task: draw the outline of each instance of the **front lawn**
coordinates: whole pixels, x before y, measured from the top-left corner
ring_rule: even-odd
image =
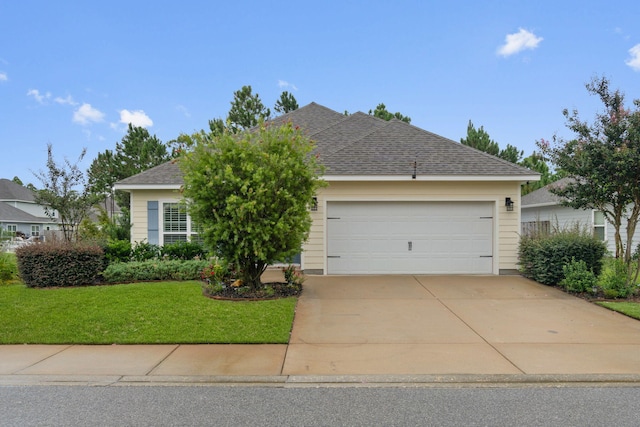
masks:
[[[183,282],[163,282],[53,289],[41,289],[27,288],[22,284],[0,285],[0,344],[114,344],[205,343],[288,343],[296,302],[295,297],[264,301],[220,301],[207,298],[202,295],[200,281]]]
[[[595,303],[607,308],[621,313],[633,318],[640,320],[640,303],[634,302],[624,301],[618,302],[606,301],[597,302]]]

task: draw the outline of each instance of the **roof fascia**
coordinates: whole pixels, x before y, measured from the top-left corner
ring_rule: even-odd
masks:
[[[183,186],[179,184],[115,184],[114,187],[115,190],[129,191],[134,190],[180,190]]]
[[[409,175],[326,175],[321,178],[327,181],[519,181],[525,183],[528,181],[540,181],[540,175],[497,176],[495,175],[480,176],[476,175],[420,175],[415,178]]]
[[[521,209],[535,208],[542,207],[556,206],[560,206],[562,204],[559,202],[545,202],[543,203],[521,205]]]

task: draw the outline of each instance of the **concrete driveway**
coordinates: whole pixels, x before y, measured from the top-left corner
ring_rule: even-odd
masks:
[[[306,279],[304,292],[298,303],[295,321],[282,372],[286,375],[459,374],[640,374],[640,322],[518,276],[313,276]]]

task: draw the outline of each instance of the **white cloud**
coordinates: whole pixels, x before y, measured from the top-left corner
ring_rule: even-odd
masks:
[[[625,60],[626,65],[627,65],[636,71],[640,71],[640,44],[637,44],[630,49],[629,50],[630,57],[626,62]]]
[[[8,81],[8,77],[7,73],[3,72],[0,72],[0,82],[3,82]]]
[[[54,98],[54,101],[59,104],[64,105],[70,105],[74,106],[79,104],[78,103],[74,101],[72,97],[69,95],[68,94],[66,98],[58,97]]]
[[[37,102],[41,104],[45,104],[47,100],[51,97],[51,93],[49,92],[44,93],[46,94],[42,94],[36,89],[31,89],[27,91],[27,96],[32,96]]]
[[[505,38],[505,44],[498,49],[497,54],[506,57],[520,52],[526,49],[530,49],[531,50],[537,48],[539,44],[543,39],[542,37],[538,37],[534,34],[521,28],[517,33],[509,34]]]
[[[74,112],[73,117],[73,122],[78,123],[82,125],[86,125],[94,122],[94,123],[103,121],[104,117],[104,113],[93,107],[88,103],[84,103]]]
[[[139,110],[131,111],[124,109],[120,111],[120,123],[129,124],[129,123],[137,127],[150,127],[154,124],[150,117],[145,114],[143,110]]]
[[[283,80],[278,80],[278,87],[282,88],[286,88],[291,87],[292,89],[297,91],[298,89],[295,85]]]

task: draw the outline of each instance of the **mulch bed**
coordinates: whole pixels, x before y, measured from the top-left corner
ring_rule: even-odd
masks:
[[[245,301],[274,299],[291,297],[300,295],[302,291],[302,285],[291,285],[285,282],[270,282],[263,283],[261,287],[255,290],[243,286],[235,287],[230,284],[225,287],[221,290],[217,292],[213,292],[209,286],[203,286],[203,295],[210,298],[222,300]]]

